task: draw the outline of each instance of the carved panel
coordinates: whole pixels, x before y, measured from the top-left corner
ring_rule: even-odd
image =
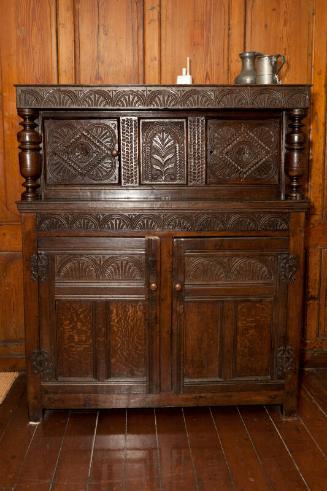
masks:
[[[248,282],[265,283],[273,281],[275,274],[275,258],[271,256],[254,257],[248,256],[238,256],[230,257],[217,254],[187,254],[185,257],[185,281],[190,284],[209,283]]]
[[[254,181],[258,180],[268,183],[277,183],[280,164],[280,124],[278,120],[256,121],[234,121],[208,120],[207,150],[208,160],[208,182],[212,184],[216,184],[220,182],[228,181],[229,183],[243,181]]]
[[[121,131],[121,161],[122,183],[123,186],[138,185],[139,181],[138,152],[138,117],[120,117]]]
[[[109,306],[108,331],[107,337],[109,342],[109,378],[141,378],[146,376],[146,335],[145,324],[146,326],[144,304],[141,302],[111,302]]]
[[[253,213],[231,213],[209,212],[197,212],[185,211],[183,212],[172,212],[106,213],[91,212],[87,213],[40,213],[37,217],[37,226],[39,231],[122,231],[155,230],[202,231],[287,231],[289,227],[289,214]]]
[[[283,346],[278,348],[276,355],[276,373],[278,378],[283,378],[286,376],[287,372],[291,371],[295,369],[295,354],[294,350],[292,346]]]
[[[90,379],[94,378],[94,365],[93,312],[92,303],[84,301],[56,301],[57,325],[57,350],[58,354],[57,369],[57,376],[65,378],[85,378]]]
[[[205,143],[205,117],[190,117],[188,120],[188,181],[189,185],[198,185],[205,184],[206,174],[206,166]]]
[[[246,301],[244,302],[239,302],[236,307],[236,328],[234,368],[234,377],[246,378],[249,377],[266,377],[270,376],[271,364],[271,351],[272,335],[271,331],[273,306],[271,301],[256,302],[252,301]]]
[[[34,374],[40,374],[43,380],[49,380],[54,378],[54,373],[55,373],[53,360],[51,358],[48,352],[44,350],[38,350],[40,351],[35,351],[31,354],[30,361],[31,359],[32,370]]]
[[[144,184],[186,184],[186,121],[177,119],[171,120],[153,120],[141,120],[140,138],[141,150],[141,182]]]
[[[23,86],[16,88],[18,108],[93,108],[112,109],[127,108],[152,109],[210,108],[214,109],[223,108],[296,108],[309,107],[310,99],[308,86],[278,86],[274,87],[260,86],[243,87],[233,86],[192,86],[188,87],[164,86],[158,87],[152,86],[139,86],[77,87],[73,86],[67,87],[54,86],[39,87]]]
[[[280,261],[279,265],[280,271],[280,277],[282,281],[287,282],[295,282],[296,272],[298,268],[298,261],[296,256],[288,254],[284,254],[280,256]]]
[[[118,151],[118,139],[117,120],[45,120],[46,146],[46,180],[48,184],[75,184],[118,183],[119,176],[118,171],[119,164],[118,157],[113,155],[113,151]]]
[[[145,273],[145,262],[144,255],[130,255],[126,256],[122,254],[118,255],[89,255],[57,255],[55,259],[55,273],[56,279],[62,282],[67,281],[96,281],[117,282],[122,281],[135,282],[144,281]]]

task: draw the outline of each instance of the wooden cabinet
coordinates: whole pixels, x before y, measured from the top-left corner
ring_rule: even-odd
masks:
[[[301,178],[305,171],[305,140],[301,122],[309,103],[308,86],[244,87],[222,86],[163,87],[147,86],[126,87],[22,86],[17,88],[18,111],[23,119],[23,129],[19,134],[21,171],[26,189],[18,206],[22,214],[29,407],[31,420],[39,420],[42,408],[125,407],[180,405],[275,403],[283,405],[285,415],[296,411],[304,263],[304,220],[308,204],[303,195]]]

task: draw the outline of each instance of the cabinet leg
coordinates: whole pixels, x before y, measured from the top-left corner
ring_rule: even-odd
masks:
[[[43,413],[41,408],[34,408],[34,407],[28,409],[29,421],[31,423],[35,423],[33,424],[40,423],[42,419]]]
[[[297,398],[296,400],[284,402],[284,403],[281,407],[281,413],[283,418],[286,419],[296,419],[297,417]]]

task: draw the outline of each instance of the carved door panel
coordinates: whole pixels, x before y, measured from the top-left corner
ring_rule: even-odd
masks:
[[[213,391],[218,385],[229,381],[274,380],[280,376],[278,368],[278,349],[285,345],[286,331],[287,276],[283,265],[289,258],[287,251],[287,238],[196,238],[192,239],[174,239],[174,311],[173,320],[174,384],[176,392]]]
[[[119,180],[118,135],[118,119],[49,119],[45,118],[44,123],[45,151],[45,164],[44,179],[47,186],[74,185],[84,186],[111,184],[118,184]]]
[[[47,257],[48,271],[43,280],[39,278],[40,283],[41,329],[41,347],[43,352],[48,354],[50,369],[43,376],[43,381],[52,380],[61,382],[106,383],[108,393],[143,393],[156,391],[158,374],[157,364],[157,329],[158,319],[157,304],[159,273],[159,241],[155,238],[44,238],[39,241],[39,256]]]

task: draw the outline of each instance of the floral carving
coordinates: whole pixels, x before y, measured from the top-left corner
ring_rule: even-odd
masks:
[[[287,372],[291,371],[295,369],[295,354],[293,346],[283,346],[278,348],[276,355],[276,371],[277,377],[282,378],[286,376]]]
[[[291,283],[295,281],[296,274],[298,267],[298,261],[296,256],[288,254],[283,254],[280,258],[280,276],[282,281],[287,282],[291,282]]]
[[[46,281],[48,276],[48,272],[49,260],[47,255],[43,253],[38,253],[40,254],[33,254],[31,257],[31,273],[33,280],[38,281]]]
[[[141,120],[141,181],[145,184],[151,184],[186,183],[186,160],[185,149],[186,127],[185,120]]]
[[[70,231],[117,231],[150,230],[213,231],[287,231],[289,226],[288,214],[245,213],[194,212],[190,211],[186,212],[168,212],[110,213],[100,213],[96,212],[80,213],[40,213],[37,217],[37,226],[39,231],[58,231],[63,230]]]
[[[114,256],[92,255],[84,255],[60,255],[56,256],[55,264],[56,272],[56,279],[60,281],[90,281],[94,280],[111,281],[140,281],[144,280],[145,272],[144,259],[144,255],[131,255],[127,256],[121,255]]]
[[[32,370],[34,374],[40,374],[43,380],[48,380],[54,377],[54,364],[48,352],[43,350],[41,350],[32,352],[30,359],[31,361]]]
[[[171,108],[175,109],[188,108],[210,108],[214,109],[223,108],[298,108],[309,107],[309,86],[246,87],[228,86],[185,87],[163,86],[159,88],[154,86],[116,86],[82,87],[68,86],[63,87],[55,86],[17,86],[17,108],[75,108],[132,109]]]
[[[203,283],[250,282],[273,282],[275,265],[273,256],[265,257],[248,257],[244,256],[234,257],[223,257],[219,254],[215,254],[202,256],[189,254],[185,258],[185,281],[189,283]]]

